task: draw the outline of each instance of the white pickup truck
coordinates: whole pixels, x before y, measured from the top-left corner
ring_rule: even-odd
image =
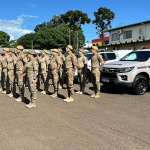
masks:
[[[140,50],[132,51],[132,52],[128,54],[124,57],[118,61],[105,64],[101,72],[101,83],[103,83],[104,87],[109,88],[111,84],[112,85],[123,86],[128,87],[132,87],[136,95],[142,95],[147,91],[149,84],[150,86],[150,49],[142,49]]]

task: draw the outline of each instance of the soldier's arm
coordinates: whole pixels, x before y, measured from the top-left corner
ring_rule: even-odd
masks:
[[[61,66],[61,62],[59,57],[57,55],[56,59],[58,67],[58,70]]]
[[[74,68],[74,72],[77,68],[77,58],[74,54],[72,57],[73,68],[74,66],[73,70]]]
[[[104,61],[101,55],[98,55],[98,59],[101,64],[101,68],[100,66],[101,69],[104,65]]]
[[[33,62],[33,72],[34,70],[33,74],[33,78],[36,79],[38,74],[38,64],[36,60],[34,61]]]

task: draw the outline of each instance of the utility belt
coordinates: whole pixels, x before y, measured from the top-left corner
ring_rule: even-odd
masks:
[[[16,71],[22,71],[24,69],[21,69],[17,68]]]

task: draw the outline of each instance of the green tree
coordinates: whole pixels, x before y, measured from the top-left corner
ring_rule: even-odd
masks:
[[[53,28],[53,24],[50,22],[44,22],[40,24],[39,24],[35,27],[34,31],[37,32],[40,30],[46,30],[52,28]]]
[[[34,43],[34,47],[38,49],[48,49],[48,50],[53,48],[57,48],[64,47],[67,45],[63,32],[61,32],[56,28],[50,28],[52,29],[42,30],[38,31],[35,35]]]
[[[0,31],[0,46],[5,47],[9,47],[9,44],[10,36],[6,33],[2,31]]]
[[[17,44],[19,45],[23,45],[25,49],[30,49],[34,48],[33,44],[34,42],[34,38],[35,34],[33,33],[28,33],[30,34],[26,34],[22,36],[17,40]]]
[[[97,12],[94,12],[95,20],[92,21],[92,23],[96,25],[97,34],[101,37],[102,37],[102,44],[103,46],[104,38],[104,30],[109,29],[107,28],[111,28],[111,21],[114,19],[115,15],[111,10],[105,7],[100,7],[102,8],[99,8]]]

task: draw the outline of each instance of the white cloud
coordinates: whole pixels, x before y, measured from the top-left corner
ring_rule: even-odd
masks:
[[[38,18],[37,16],[27,15],[23,14],[23,15],[18,16],[16,20],[12,20],[0,19],[0,30],[5,32],[9,35],[11,40],[13,40],[17,39],[21,36],[28,33],[32,33],[33,31],[34,30],[26,29],[27,27],[23,25],[25,20],[25,19],[34,18]]]
[[[35,8],[37,6],[35,4],[27,3],[27,5],[31,8]]]

